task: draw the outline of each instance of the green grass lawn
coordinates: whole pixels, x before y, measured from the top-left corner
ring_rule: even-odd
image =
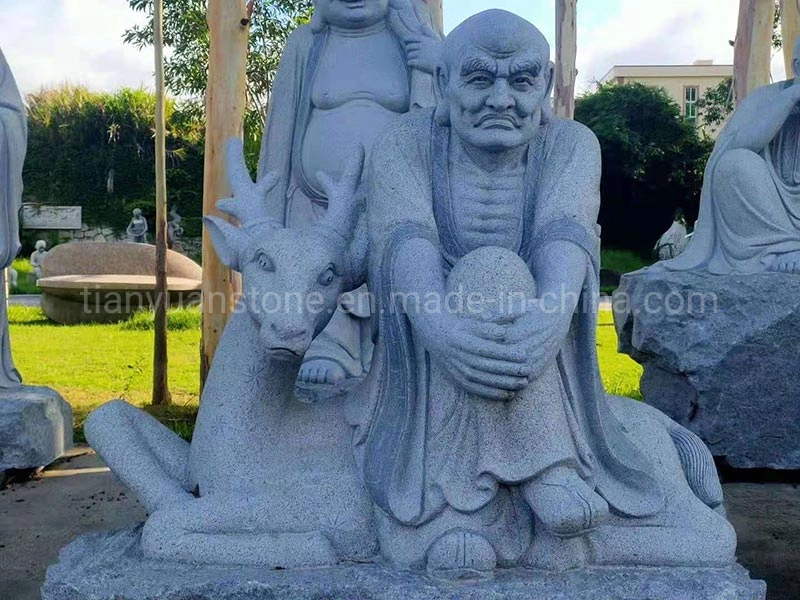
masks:
[[[82,426],[89,411],[111,399],[122,398],[138,406],[145,406],[150,402],[152,379],[152,313],[142,313],[129,322],[113,325],[88,325],[64,326],[51,323],[38,308],[9,306],[13,352],[16,364],[27,384],[49,386],[59,391],[72,406],[75,414],[76,441],[83,441]],[[163,409],[147,409],[186,438],[190,435],[198,405],[199,372],[200,316],[198,309],[176,309],[169,312],[169,380],[174,406]],[[638,398],[641,367],[628,357],[617,353],[617,341],[611,312],[602,311],[600,317],[597,342],[604,384],[609,393]]]

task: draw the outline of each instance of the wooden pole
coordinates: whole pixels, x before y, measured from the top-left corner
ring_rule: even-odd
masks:
[[[554,111],[557,116],[569,119],[574,118],[575,100],[575,86],[577,75],[576,59],[577,55],[577,31],[576,27],[577,13],[577,0],[556,0],[556,67],[554,93]]]
[[[795,75],[793,67],[794,51],[794,45],[800,35],[800,2],[797,0],[781,0],[781,27],[783,43],[783,49],[787,79],[793,79]]]
[[[775,11],[775,0],[740,0],[738,28],[737,32],[734,55],[734,89],[737,105],[741,103],[747,95],[757,88],[770,83],[770,70],[772,39]]]
[[[154,359],[152,404],[157,405],[167,405],[172,403],[168,385],[167,320],[168,295],[166,267],[167,241],[166,174],[166,150],[165,146],[166,126],[165,112],[166,108],[166,99],[164,75],[163,46],[163,0],[154,0],[154,43],[156,88],[155,99],[155,160],[156,188],[156,272],[154,340]]]
[[[430,10],[433,17],[434,22],[438,28],[439,32],[443,32],[443,4],[442,0],[425,0],[428,5]]]
[[[208,0],[207,20],[210,31],[210,53],[208,86],[206,94],[206,121],[203,213],[223,216],[215,208],[217,200],[232,196],[227,181],[224,159],[224,147],[228,139],[243,136],[243,122],[246,104],[246,65],[248,45],[250,9],[244,0]],[[210,237],[204,234],[202,244],[203,275],[202,290],[202,309],[203,313],[201,363],[201,385],[205,380],[227,320],[234,307],[235,296],[240,288],[239,277],[221,263],[211,243]]]

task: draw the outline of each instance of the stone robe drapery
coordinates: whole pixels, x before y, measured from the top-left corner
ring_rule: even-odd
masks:
[[[740,133],[763,122],[763,110],[773,104],[791,82],[782,82],[758,89],[748,97],[734,113],[718,139],[706,169],[701,199],[700,213],[692,239],[686,251],[675,259],[658,264],[651,268],[677,271],[706,270],[712,274],[753,273],[765,271],[777,255],[800,251],[800,117],[797,107],[774,138],[765,148],[754,149],[763,160],[767,175],[757,180],[761,188],[751,194],[732,180],[744,178],[750,180],[752,174],[738,171],[727,173],[720,168],[726,153],[743,147]]]
[[[489,502],[499,480],[517,482],[536,475],[537,457],[517,457],[513,464],[500,458],[505,440],[482,439],[477,459],[453,453],[450,460],[477,464],[477,470],[470,475],[440,464],[447,473],[436,482],[441,494],[431,492],[429,446],[434,432],[430,430],[429,407],[437,399],[431,395],[431,359],[416,340],[407,316],[392,308],[395,250],[409,238],[425,238],[441,250],[443,272],[465,253],[452,227],[452,214],[441,198],[446,198],[447,142],[451,130],[436,125],[430,110],[405,115],[386,131],[375,147],[369,171],[368,227],[370,238],[370,286],[377,296],[380,317],[374,362],[366,387],[351,405],[350,418],[356,427],[355,446],[367,487],[379,508],[409,526],[424,523],[442,510],[448,496],[458,496],[469,478],[478,484],[472,499]],[[549,243],[561,240],[577,244],[587,255],[587,275],[581,303],[591,308],[576,312],[570,331],[556,362],[566,403],[565,411],[578,453],[589,460],[590,479],[615,510],[630,517],[655,514],[665,502],[658,484],[650,475],[651,467],[625,435],[622,425],[611,414],[599,375],[595,344],[596,312],[594,308],[598,293],[599,239],[596,234],[596,220],[599,204],[599,150],[596,139],[581,124],[552,118],[542,126],[529,152],[525,207],[518,253],[530,267],[539,251]],[[536,407],[520,408],[519,416]]]
[[[20,249],[19,230],[19,212],[21,205],[23,187],[22,180],[22,169],[27,147],[27,126],[24,105],[10,69],[0,49],[0,289],[0,328],[2,328],[0,343],[0,388],[17,387],[22,379],[13,364],[10,351],[6,297],[5,269],[10,266]]]

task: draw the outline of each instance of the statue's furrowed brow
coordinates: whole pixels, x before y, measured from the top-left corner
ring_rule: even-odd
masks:
[[[462,64],[460,72],[463,77],[471,73],[483,71],[491,73],[496,73],[497,69],[497,66],[495,62],[482,58],[476,58],[478,57],[465,60]]]
[[[517,61],[513,61],[509,68],[509,73],[514,74],[525,73],[529,73],[537,77],[541,73],[542,67],[541,62],[527,59]]]

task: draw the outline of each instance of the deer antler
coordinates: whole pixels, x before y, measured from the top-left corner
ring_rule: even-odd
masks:
[[[233,198],[228,198],[218,201],[217,206],[218,210],[238,220],[240,226],[244,227],[266,221],[275,220],[268,214],[265,201],[266,195],[279,183],[279,176],[270,172],[257,183],[253,182],[245,162],[242,143],[241,139],[231,138],[226,145],[226,167],[229,183],[233,193]]]
[[[365,150],[363,145],[359,144],[354,154],[348,162],[340,179],[336,183],[327,173],[319,172],[317,178],[328,199],[328,210],[320,225],[333,230],[347,240],[352,240],[364,199],[364,195],[360,185],[362,176],[365,158]]]

